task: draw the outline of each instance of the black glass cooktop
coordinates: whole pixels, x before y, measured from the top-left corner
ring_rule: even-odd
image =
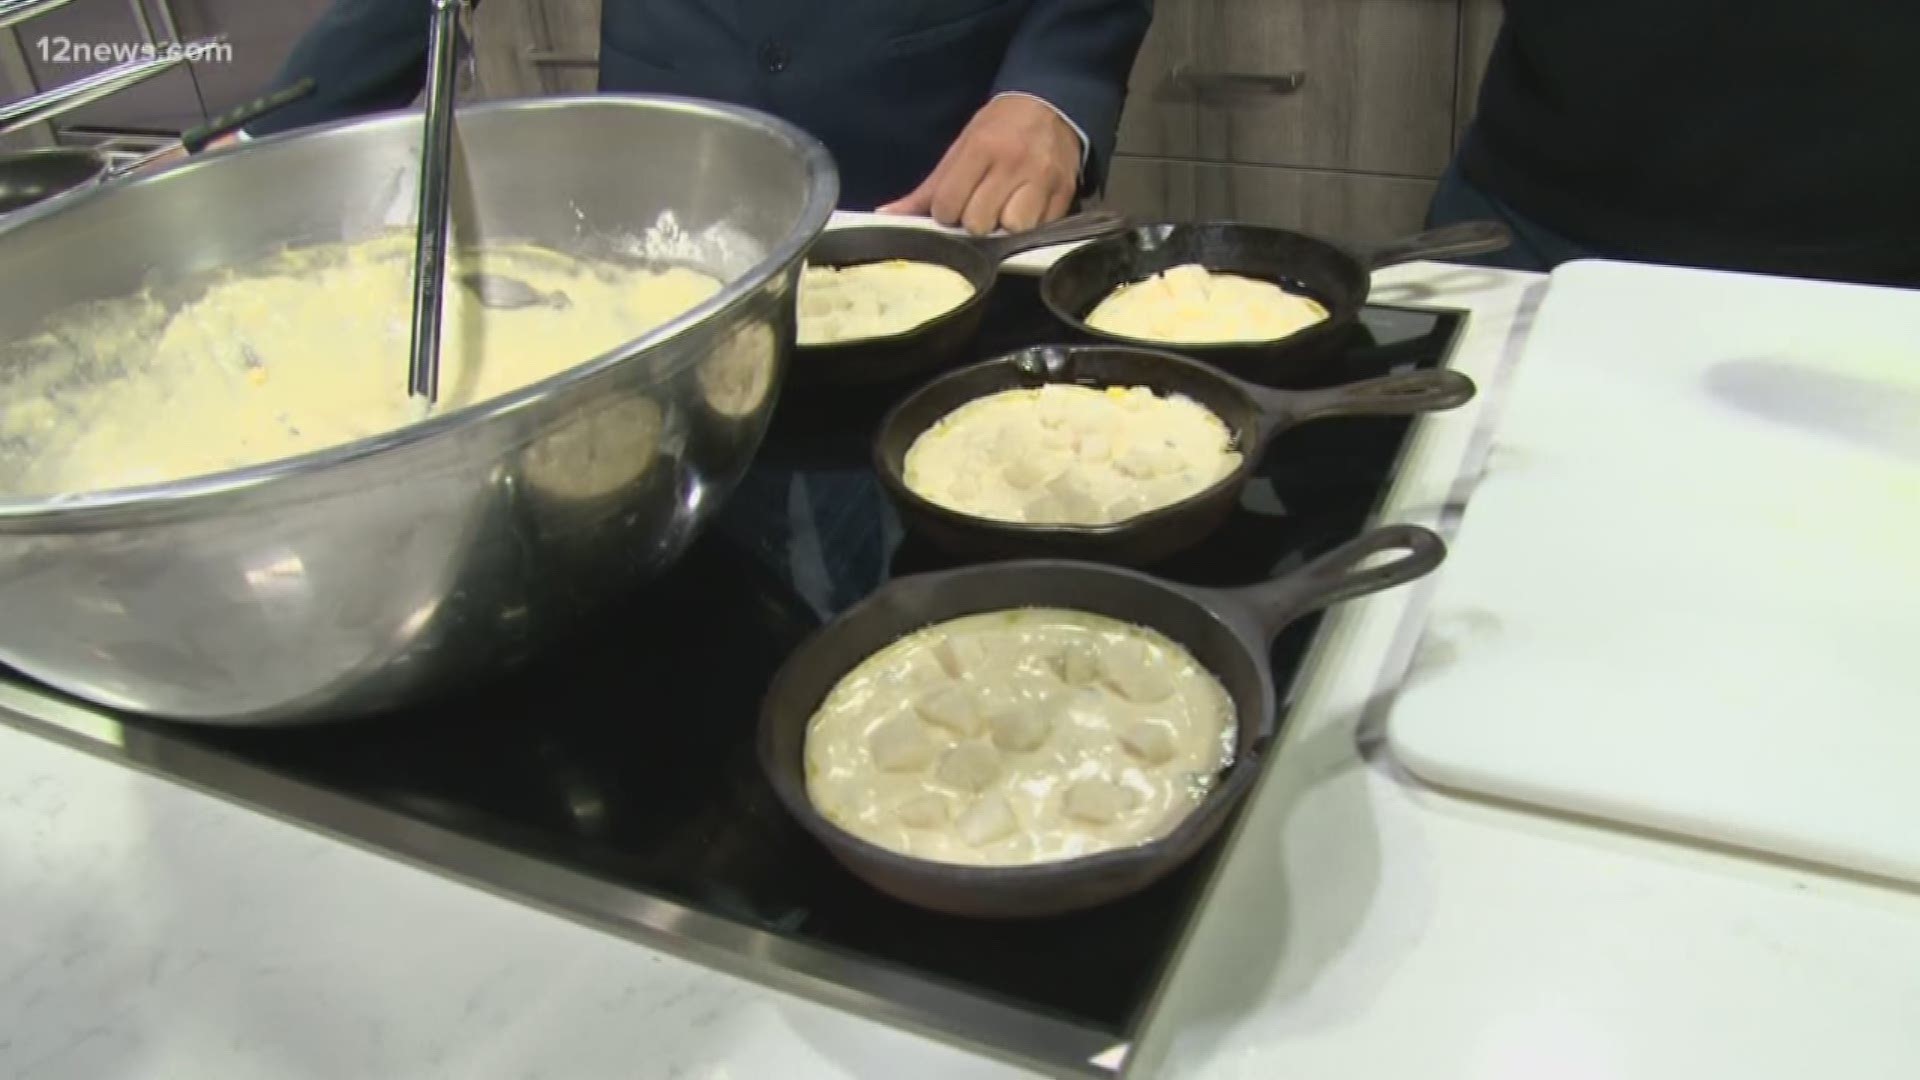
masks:
[[[1164,975],[1224,841],[1146,893],[1092,912],[1031,924],[980,924],[923,913],[874,893],[837,866],[779,807],[756,767],[752,748],[758,701],[779,662],[817,624],[814,614],[759,567],[716,537],[697,546],[675,570],[530,670],[431,708],[369,724],[287,731],[227,731],[120,719],[122,752],[140,764],[512,895],[746,974],[1056,1072],[1102,1073],[1119,1066]],[[1281,435],[1231,523],[1216,537],[1157,570],[1179,581],[1225,585],[1259,581],[1363,531],[1387,488],[1409,425],[1400,419],[1344,419],[1305,425]],[[1372,306],[1342,359],[1314,381],[1342,381],[1442,363],[1464,315]],[[979,356],[1058,337],[1027,278],[1010,278],[997,290]],[[1282,635],[1272,650],[1279,679],[1293,678],[1319,624],[1309,618]],[[941,564],[909,539],[894,561],[897,574]]]

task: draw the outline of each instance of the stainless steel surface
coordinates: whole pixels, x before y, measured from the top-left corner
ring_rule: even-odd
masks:
[[[838,198],[835,172],[822,146],[793,127],[749,110],[675,99],[607,95],[491,103],[462,111],[461,152],[471,162],[453,196],[454,231],[468,241],[521,240],[583,254],[630,258],[636,244],[729,281],[719,296],[625,347],[512,394],[347,446],[207,478],[61,499],[0,498],[0,661],[69,693],[129,712],[226,724],[271,724],[369,714],[427,695],[478,669],[509,665],[610,596],[658,571],[683,551],[738,480],[764,432],[793,341],[792,298],[802,260]],[[22,340],[48,312],[82,300],[132,295],[155,276],[177,278],[254,259],[290,242],[352,240],[408,227],[419,162],[419,116],[395,114],[276,136],[45,203],[0,226],[0,341]],[[653,444],[633,449],[635,421],[657,429]]]
[[[221,39],[215,38],[195,42],[155,59],[130,61],[41,92],[25,99],[0,106],[0,135],[42,122],[132,87],[187,63],[190,57]]]
[[[45,13],[65,6],[74,0],[0,0],[0,28],[5,28]]]
[[[421,164],[419,172],[408,383],[410,394],[430,404],[438,400],[440,348],[450,222],[450,195],[455,87],[460,20],[467,0],[428,0],[432,8]]]
[[[1050,1075],[1110,1079],[1120,1074],[1133,1047],[1104,1032],[983,999],[902,968],[874,964],[715,916],[387,810],[143,728],[129,727],[96,710],[61,700],[0,674],[0,722],[146,771],[568,919],[768,986]]]

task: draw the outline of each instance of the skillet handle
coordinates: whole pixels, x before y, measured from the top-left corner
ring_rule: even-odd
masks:
[[[1027,231],[974,240],[974,244],[996,265],[1020,253],[1057,244],[1094,239],[1123,231],[1130,225],[1125,215],[1111,209],[1098,209],[1072,215]]]
[[[1371,270],[1406,262],[1429,259],[1441,260],[1463,256],[1489,253],[1506,249],[1512,242],[1512,233],[1505,225],[1494,221],[1470,221],[1447,226],[1386,243],[1360,253],[1360,259]]]
[[[1324,389],[1305,391],[1288,391],[1250,385],[1245,387],[1261,408],[1261,438],[1267,438],[1293,425],[1323,418],[1366,416],[1408,416],[1457,408],[1472,400],[1478,391],[1475,383],[1466,375],[1448,368],[1396,374]]]
[[[1406,524],[1382,526],[1327,553],[1295,571],[1254,586],[1213,594],[1221,603],[1256,625],[1268,642],[1295,619],[1342,601],[1357,598],[1415,581],[1436,569],[1446,557],[1445,543],[1437,534],[1423,527]],[[1357,568],[1375,556],[1396,551],[1403,553],[1388,563],[1364,569]]]

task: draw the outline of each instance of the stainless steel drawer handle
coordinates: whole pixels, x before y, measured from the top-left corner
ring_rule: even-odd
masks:
[[[586,67],[597,66],[599,62],[597,54],[591,54],[553,51],[534,48],[529,48],[525,54],[530,61],[537,65],[572,66],[582,66]]]
[[[1205,72],[1191,70],[1183,65],[1175,68],[1169,76],[1169,84],[1192,96],[1208,98],[1219,97],[1277,96],[1297,92],[1306,81],[1306,72],[1298,71],[1271,75],[1235,72]]]

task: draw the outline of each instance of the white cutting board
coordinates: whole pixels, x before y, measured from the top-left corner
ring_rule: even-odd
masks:
[[[1391,750],[1416,776],[1447,786],[1885,876],[1920,881],[1920,292],[1586,261],[1557,270],[1526,347],[1487,462],[1437,587],[1428,627],[1389,725]]]

